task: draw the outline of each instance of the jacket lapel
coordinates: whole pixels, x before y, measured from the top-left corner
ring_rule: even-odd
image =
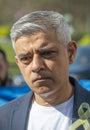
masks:
[[[27,128],[28,117],[30,108],[31,101],[32,97],[32,92],[30,95],[30,93],[22,97],[18,100],[17,104],[15,104],[14,108],[15,108],[12,112],[11,122],[11,126],[10,130],[26,130]]]

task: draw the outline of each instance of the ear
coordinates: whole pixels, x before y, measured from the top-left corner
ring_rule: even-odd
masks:
[[[18,65],[19,60],[17,56],[15,56],[15,60],[17,65]]]
[[[69,64],[72,64],[74,61],[76,56],[77,46],[76,42],[75,41],[71,41],[71,43],[70,41],[67,47],[68,54],[69,60]]]

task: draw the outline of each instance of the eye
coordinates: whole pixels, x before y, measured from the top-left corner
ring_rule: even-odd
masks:
[[[50,51],[52,50],[49,51],[45,51],[41,53],[42,56],[46,58],[50,58],[54,56],[55,52],[56,51]]]
[[[23,64],[27,64],[31,62],[32,57],[30,56],[23,56],[19,58],[20,60]]]

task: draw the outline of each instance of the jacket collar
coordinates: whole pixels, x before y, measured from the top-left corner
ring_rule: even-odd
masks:
[[[28,118],[31,105],[32,102],[33,92],[31,92],[27,94],[18,100],[17,104],[15,104],[14,109],[12,112],[11,125],[11,129],[9,130],[26,130],[27,128]],[[90,94],[89,92],[87,97],[87,91],[80,86],[76,80],[70,77],[70,81],[71,83],[74,87],[74,98],[73,113],[73,122],[77,120],[79,118],[78,113],[78,109],[80,105],[84,102],[89,102],[90,104],[89,98],[90,100]]]

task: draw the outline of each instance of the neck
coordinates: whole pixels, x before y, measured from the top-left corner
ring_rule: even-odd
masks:
[[[45,106],[53,106],[63,103],[69,99],[73,94],[73,88],[70,83],[69,86],[64,90],[63,91],[63,92],[60,90],[55,91],[50,93],[44,94],[36,94],[35,92],[34,96],[36,96],[34,98],[38,104]]]

